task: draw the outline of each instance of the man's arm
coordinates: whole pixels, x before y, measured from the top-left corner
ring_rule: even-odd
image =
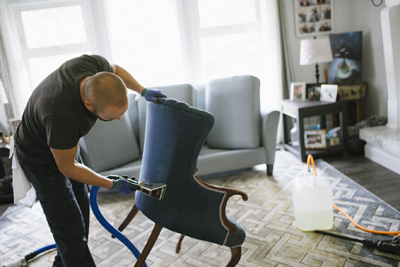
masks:
[[[113,70],[114,74],[118,75],[124,82],[128,89],[134,90],[136,92],[140,94],[141,94],[144,88],[143,86],[139,84],[136,80],[130,73],[120,66],[114,64],[113,66]]]
[[[71,149],[56,149],[50,148],[59,170],[63,175],[67,177],[82,183],[108,188],[112,188],[113,184],[113,180],[107,178],[98,174],[92,170],[82,164],[78,163],[75,159],[78,149],[78,145]]]
[[[168,97],[159,90],[153,90],[145,88],[138,83],[131,74],[121,67],[117,65],[113,65],[113,68],[114,74],[118,75],[124,82],[128,88],[135,91],[145,98],[148,101],[156,102],[158,98],[164,98]]]

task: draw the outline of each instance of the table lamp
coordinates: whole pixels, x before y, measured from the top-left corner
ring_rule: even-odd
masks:
[[[318,63],[329,62],[333,60],[331,47],[329,38],[315,39],[315,36],[314,39],[305,39],[301,40],[300,49],[300,65],[307,65],[315,63],[315,74],[318,85],[319,83],[319,68]]]

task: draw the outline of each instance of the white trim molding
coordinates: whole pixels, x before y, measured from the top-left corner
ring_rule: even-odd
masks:
[[[399,108],[400,100],[400,56],[398,47],[400,46],[400,31],[398,26],[399,24],[399,12],[400,0],[386,0],[386,7],[381,10],[381,22],[383,42],[384,58],[386,73],[388,96],[388,127],[396,129],[400,128],[400,106]]]

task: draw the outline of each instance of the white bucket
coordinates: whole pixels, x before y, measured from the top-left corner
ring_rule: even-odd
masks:
[[[315,175],[310,172],[302,177],[296,178],[293,185],[293,198],[294,214],[296,225],[301,231],[326,230],[331,229],[333,225],[333,203],[332,199],[333,197],[332,188],[325,178],[327,177],[320,176],[316,176],[314,161],[311,154],[308,159],[308,167],[311,158],[314,169]]]

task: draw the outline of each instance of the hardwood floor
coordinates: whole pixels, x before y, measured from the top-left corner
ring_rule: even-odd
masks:
[[[349,154],[344,156],[327,157],[323,159],[347,176],[386,202],[399,211],[400,211],[400,175],[368,159],[361,155],[353,154]]]

